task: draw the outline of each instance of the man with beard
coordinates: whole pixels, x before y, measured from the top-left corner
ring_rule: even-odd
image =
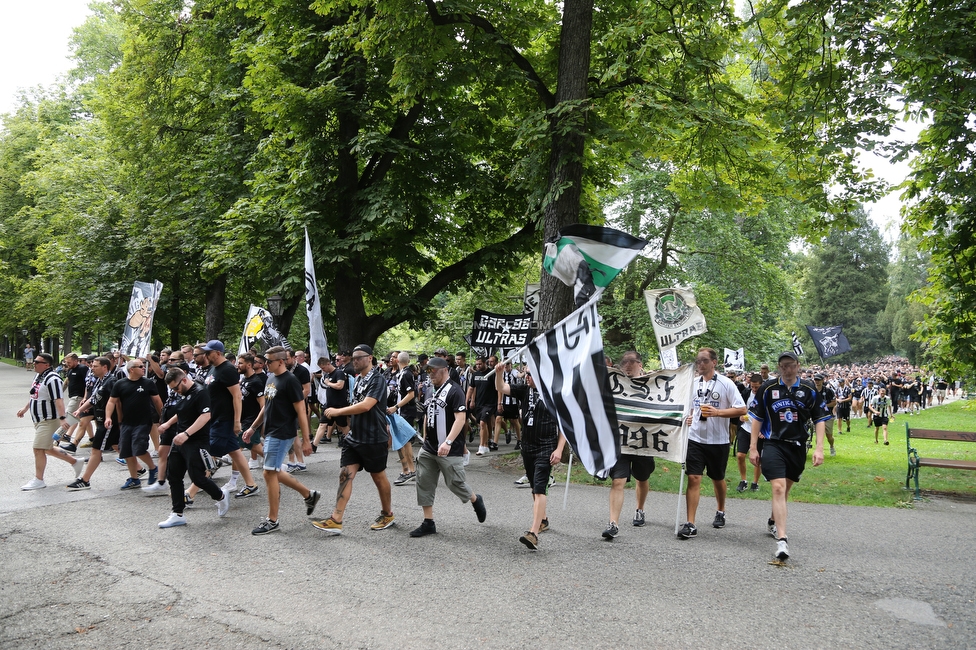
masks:
[[[437,533],[433,512],[434,498],[438,479],[443,473],[445,485],[461,500],[472,504],[479,522],[485,522],[486,510],[483,498],[468,487],[463,463],[464,443],[462,432],[465,421],[465,399],[459,387],[450,380],[449,365],[445,358],[435,357],[427,363],[432,385],[432,394],[427,404],[424,426],[424,443],[417,462],[417,499],[424,512],[424,519],[419,527],[410,532],[410,537],[420,537]]]
[[[379,495],[381,512],[370,528],[374,530],[384,530],[394,525],[391,486],[386,474],[388,450],[391,441],[386,414],[387,394],[387,384],[380,371],[373,363],[373,350],[369,345],[361,344],[353,349],[351,357],[357,376],[352,405],[341,408],[326,408],[324,416],[331,419],[341,416],[352,416],[350,431],[346,437],[340,461],[339,487],[335,506],[331,516],[324,520],[312,522],[314,527],[332,535],[341,535],[345,509],[351,497],[354,478],[361,469],[370,474]]]

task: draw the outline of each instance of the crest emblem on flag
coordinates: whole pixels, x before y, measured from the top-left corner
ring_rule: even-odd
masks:
[[[656,297],[653,316],[654,322],[664,328],[674,329],[685,323],[694,312],[693,308],[689,307],[680,294],[673,290],[667,290]]]

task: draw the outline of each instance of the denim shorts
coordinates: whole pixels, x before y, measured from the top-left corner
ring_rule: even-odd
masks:
[[[292,450],[295,438],[282,439],[268,436],[264,442],[264,465],[263,469],[269,471],[275,471],[279,470],[287,457],[289,451]]]

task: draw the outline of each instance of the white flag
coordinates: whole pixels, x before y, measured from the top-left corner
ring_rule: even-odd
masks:
[[[736,350],[724,348],[724,367],[726,371],[733,370],[741,372],[745,370],[744,357],[744,348],[740,348]]]
[[[305,287],[306,307],[309,325],[309,335],[310,365],[315,369],[320,358],[329,358],[330,356],[322,319],[320,303],[309,237],[306,228],[305,233]]]
[[[150,340],[153,321],[163,287],[162,283],[158,281],[151,283],[136,281],[133,287],[120,348],[121,352],[125,355],[132,358],[143,358],[148,356],[150,351]]]
[[[663,370],[638,377],[630,377],[615,369],[610,370],[609,378],[616,411],[620,434],[620,453],[628,455],[654,456],[680,463],[684,462],[687,438],[687,427],[682,426],[684,418],[691,409],[691,393],[694,377],[694,365],[688,364],[676,370]]]
[[[708,332],[703,314],[698,307],[693,291],[674,288],[649,290],[644,292],[653,325],[658,346],[661,351],[674,347],[687,339]]]
[[[272,316],[267,310],[251,304],[242,335],[239,343],[238,356],[242,355],[254,348],[259,348],[262,352],[273,346],[282,346],[290,350],[290,345],[277,329]]]
[[[618,425],[612,396],[609,389],[608,376],[595,302],[591,301],[571,314],[552,329],[534,340],[527,346],[529,366],[546,407],[556,416],[560,429],[588,472],[599,478],[605,478],[617,461],[619,451],[617,436]]]

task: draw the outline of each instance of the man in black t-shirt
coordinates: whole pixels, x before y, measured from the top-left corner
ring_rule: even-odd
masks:
[[[168,437],[169,429],[176,427],[178,432],[172,439],[172,447],[167,464],[167,479],[170,483],[172,511],[168,518],[158,524],[161,529],[187,525],[184,515],[185,503],[183,478],[188,473],[193,484],[203,490],[216,502],[218,517],[224,517],[229,509],[230,501],[229,495],[220,489],[207,475],[202,452],[208,449],[212,423],[211,399],[207,389],[189,378],[181,368],[175,368],[167,371],[164,377],[169,388],[181,395],[182,399],[174,405],[176,413],[160,425],[160,435]]]
[[[398,414],[413,428],[417,417],[416,400],[416,387],[413,375],[410,369],[410,358],[408,352],[399,352],[396,359],[396,366],[400,370],[394,375],[393,389],[387,403],[391,403],[387,410],[388,415]],[[412,445],[409,441],[397,450],[402,469],[401,473],[395,481],[393,485],[403,485],[415,479],[416,475],[413,454]]]
[[[110,372],[111,363],[106,357],[97,357],[92,363],[90,375],[94,377],[95,381],[89,390],[89,397],[79,406],[78,413],[89,411],[95,424],[95,431],[92,441],[92,448],[91,453],[82,475],[66,487],[69,491],[89,490],[91,478],[101,462],[104,452],[117,446],[119,441],[119,428],[117,424],[107,431],[104,424],[106,406],[112,392],[112,387],[116,380]]]
[[[288,352],[281,346],[274,346],[266,351],[268,370],[272,373],[268,378],[264,391],[265,405],[263,410],[264,466],[264,475],[269,504],[268,517],[252,531],[252,535],[262,535],[280,530],[278,520],[281,484],[298,492],[304,499],[307,515],[311,515],[321,495],[318,491],[308,489],[294,477],[281,469],[296,437],[296,429],[301,431],[300,441],[306,453],[311,453],[310,431],[303,391],[299,380],[287,370]],[[250,440],[253,428],[244,433],[245,442]]]
[[[252,427],[259,426],[263,417],[262,412],[265,404],[264,393],[267,375],[255,371],[256,356],[252,353],[245,353],[238,358],[237,367],[240,374],[241,406],[241,444],[243,448],[249,450],[251,457],[248,466],[251,470],[259,469],[263,464],[259,458],[264,455],[260,434]],[[244,441],[244,435],[249,429],[251,433],[247,441]]]
[[[495,386],[499,395],[512,396],[517,402],[522,428],[522,441],[521,452],[524,470],[532,488],[533,506],[532,526],[518,540],[531,550],[538,548],[538,534],[550,528],[546,515],[547,495],[552,467],[560,462],[566,441],[564,436],[559,432],[557,422],[544,404],[529,372],[525,376],[526,383],[507,383],[502,372],[495,372]]]
[[[77,429],[81,419],[74,415],[85,396],[86,392],[86,381],[89,371],[88,366],[82,364],[76,353],[68,353],[63,360],[63,365],[65,369],[65,377],[66,391],[65,403],[66,421],[69,426],[68,430],[62,433],[62,439],[69,442],[73,441]]]
[[[813,454],[813,467],[821,465],[824,460],[825,422],[831,418],[821,395],[811,382],[798,379],[799,363],[795,353],[786,350],[778,359],[779,378],[766,381],[760,388],[749,411],[749,416],[753,420],[749,457],[753,465],[760,465],[758,439],[763,438],[761,466],[763,476],[770,482],[772,489],[772,515],[767,523],[770,534],[777,539],[776,558],[782,561],[789,557],[786,531],[788,495],[793,484],[799,481],[806,461],[807,422],[814,423],[816,439]]]
[[[119,458],[125,461],[131,477],[121,486],[121,490],[137,489],[141,487],[141,481],[138,476],[138,468],[137,457],[148,467],[148,486],[157,482],[157,469],[149,453],[150,431],[153,425],[153,411],[158,416],[162,409],[162,402],[157,392],[155,383],[145,378],[146,361],[137,358],[126,362],[127,378],[117,380],[112,389],[112,393],[107,405],[104,426],[110,430],[113,425],[113,416],[117,410],[121,408],[120,429]]]
[[[485,522],[486,510],[482,496],[476,494],[468,487],[463,463],[464,443],[462,432],[465,422],[465,398],[458,385],[450,381],[449,365],[445,358],[435,357],[430,359],[427,366],[432,386],[432,394],[427,403],[424,424],[424,442],[417,461],[417,479],[416,484],[418,505],[423,509],[424,519],[420,526],[410,533],[410,537],[420,537],[436,533],[433,511],[434,498],[438,479],[443,472],[445,483],[454,494],[462,500],[472,504],[479,522]]]
[[[316,388],[318,395],[318,399],[322,407],[322,417],[313,442],[313,451],[324,437],[326,444],[332,441],[331,431],[333,427],[339,430],[338,436],[340,440],[349,432],[348,416],[339,416],[335,418],[327,418],[324,413],[326,408],[342,408],[348,405],[347,377],[344,371],[334,365],[330,358],[323,357],[317,360],[320,372]]]
[[[296,350],[288,349],[287,369],[299,380],[302,387],[305,403],[306,401],[306,414],[310,413],[309,403],[309,399],[311,392],[311,374],[308,368],[300,362]],[[296,437],[294,446],[292,450],[289,454],[289,461],[287,467],[288,473],[299,473],[307,470],[303,448]]]
[[[475,413],[479,428],[480,441],[478,450],[475,454],[480,456],[486,454],[490,451],[490,435],[494,428],[494,418],[499,405],[493,379],[487,375],[489,371],[485,357],[480,357],[476,360],[475,369],[471,377],[471,384],[467,389],[466,404],[467,408]]]
[[[821,373],[814,376],[814,383],[817,390],[823,397],[825,406],[831,414],[836,404],[836,394],[832,387],[824,381],[824,377]],[[829,445],[830,452],[830,456],[836,456],[835,443],[833,433],[834,418],[830,418],[824,422],[825,428],[825,436]]]
[[[391,441],[386,413],[387,395],[387,384],[378,367],[374,365],[372,347],[362,343],[352,350],[352,362],[358,374],[355,386],[353,403],[348,407],[324,409],[324,417],[352,416],[350,431],[346,437],[340,460],[339,488],[336,503],[331,516],[324,520],[312,522],[316,528],[333,535],[341,534],[344,512],[351,495],[354,478],[360,469],[369,473],[377,489],[382,510],[371,526],[371,530],[383,530],[393,525],[391,486],[386,474],[388,451]]]
[[[241,441],[238,437],[242,430],[242,396],[240,384],[240,376],[235,365],[226,359],[222,342],[218,340],[210,340],[203,348],[210,368],[203,381],[210,395],[212,419],[210,429],[210,453],[216,457],[227,456],[231,458],[233,469],[232,477],[223,488],[228,493],[234,492],[236,497],[247,497],[257,493],[258,488],[249,469],[248,462],[241,448]],[[238,476],[243,477],[245,485],[238,493],[237,489]]]

